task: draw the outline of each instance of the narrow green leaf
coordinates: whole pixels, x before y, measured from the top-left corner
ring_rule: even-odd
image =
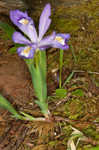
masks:
[[[65,81],[63,85],[63,87],[68,83],[69,83],[72,78],[74,74],[74,72],[72,71]]]
[[[47,96],[47,92],[46,77],[46,60],[45,60],[46,58],[45,53],[41,53],[41,52],[37,54],[34,59],[25,59],[26,62],[28,67],[31,74],[33,86],[37,97],[39,101],[36,101],[36,102],[40,107],[42,112],[44,113],[48,113],[48,104],[46,102]]]
[[[74,60],[75,64],[77,61],[77,57],[76,57],[74,49],[72,45],[70,45],[70,49],[71,49]]]
[[[15,118],[22,119],[21,115],[18,114],[18,113],[10,103],[9,101],[5,99],[1,94],[0,96],[0,107],[1,107],[7,110],[11,113],[12,113],[12,114]]]
[[[24,120],[30,120],[28,121],[32,120],[30,121],[35,120],[35,118],[28,114],[24,112],[19,112],[24,116]]]
[[[80,96],[80,97],[84,96],[84,91],[81,89],[77,89],[71,93],[73,94],[72,95]]]
[[[46,64],[46,51],[40,51],[40,66],[42,70],[43,75],[44,75],[45,80],[46,78],[47,67]]]
[[[25,59],[26,62],[28,66],[29,70],[31,74],[33,84],[34,90],[35,88],[36,95],[40,101],[44,101],[42,102],[46,101],[47,97],[47,92],[46,77],[46,62],[42,62],[47,60],[44,59],[44,60],[41,59],[45,58],[45,53],[42,53],[42,56],[41,54],[41,52],[38,59],[40,60],[36,60],[37,62],[37,64],[35,64],[37,66],[34,66],[34,63],[33,59]]]
[[[0,27],[7,35],[8,39],[12,39],[12,35],[15,30],[12,26],[8,25],[8,24],[1,21],[0,22]]]
[[[9,49],[9,53],[13,54],[16,53],[17,47],[13,47]]]
[[[36,96],[38,97],[39,101],[37,102],[36,100],[36,102],[40,107],[43,114],[49,113],[48,112],[48,106],[46,102],[47,96],[47,92],[46,81],[44,77],[43,75],[42,77],[42,74],[40,66],[36,68],[32,65],[31,67],[32,69],[31,68],[32,72],[32,79],[34,90],[35,88]]]
[[[47,97],[46,92],[47,94],[46,87],[46,81],[45,81],[43,76],[42,75],[41,68],[40,67],[36,68],[36,70],[32,73],[36,75],[31,77],[33,78],[33,85],[35,89],[37,95],[40,101],[45,101]]]
[[[25,46],[22,44],[15,44],[15,46],[11,47],[8,52],[12,54],[16,53],[18,47]]]
[[[48,114],[48,106],[47,102],[40,101],[36,100],[35,103],[38,104],[39,108],[40,107],[42,113],[44,114]]]

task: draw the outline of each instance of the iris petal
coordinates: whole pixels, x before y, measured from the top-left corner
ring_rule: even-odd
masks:
[[[12,38],[15,43],[23,44],[27,44],[25,45],[30,44],[32,43],[27,39],[19,32],[14,32]]]
[[[41,40],[44,34],[45,34],[49,27],[51,22],[51,19],[49,18],[51,14],[51,8],[50,4],[47,4],[44,9],[40,17],[39,26],[39,42]]]
[[[30,59],[28,58],[33,58],[34,54],[34,49],[31,47],[28,46],[24,47],[19,47],[17,50],[18,55],[22,57],[23,58]]]
[[[66,34],[60,33],[56,35],[59,36],[65,39],[65,40],[69,40],[70,38],[70,34],[66,33],[68,34]]]
[[[51,47],[64,49],[64,50],[69,48],[69,46],[67,44],[68,40],[70,37],[70,35],[68,34],[61,34],[63,33],[56,34],[55,32],[51,33],[53,34],[42,39],[43,35],[45,34],[48,29],[51,22],[51,19],[49,18],[51,14],[51,8],[50,4],[47,4],[44,9],[40,17],[39,26],[39,37],[37,37],[37,33],[35,28],[33,20],[28,16],[27,12],[22,12],[18,10],[14,10],[10,11],[10,18],[15,25],[23,32],[28,36],[30,40],[29,40],[20,33],[19,32],[15,32],[13,35],[13,40],[16,44],[17,43],[28,45],[25,47],[19,47],[17,51],[19,55],[20,56],[24,58],[33,58],[35,50],[37,49],[44,50],[47,48]]]
[[[59,48],[65,50],[69,48],[69,46],[67,44],[63,45],[56,41],[53,41],[52,45],[50,46],[54,48]]]
[[[28,16],[27,12],[25,12],[25,13],[18,10],[11,10],[10,13],[10,18],[15,25],[23,32],[29,37],[32,42],[36,42],[37,40],[37,33],[32,19]]]
[[[52,47],[57,48],[59,48],[65,50],[69,48],[69,46],[67,44],[68,40],[70,37],[70,35],[68,34],[64,34],[60,33],[59,35],[58,33],[52,43]]]
[[[38,43],[38,47],[42,49],[43,49],[44,46],[44,48],[47,47],[51,46],[51,45],[53,42],[55,38],[56,34],[54,31],[51,35],[44,38]]]
[[[31,18],[28,16],[27,12],[22,12],[19,10],[11,10],[10,13],[10,18],[15,25],[19,27],[21,24],[20,25],[20,20],[23,18],[30,21],[29,22],[31,21],[32,22],[33,22]]]

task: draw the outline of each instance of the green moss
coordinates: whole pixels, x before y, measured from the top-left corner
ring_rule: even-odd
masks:
[[[67,116],[71,119],[72,119],[76,120],[80,118],[84,115],[85,111],[83,102],[82,102],[78,99],[72,99],[72,100],[65,104],[65,112],[64,112],[66,115]],[[83,110],[84,110],[84,111],[83,112]]]
[[[57,30],[61,29],[63,33],[64,32],[76,32],[79,28],[79,24],[78,20],[74,18],[75,19],[72,18],[70,19],[62,19],[58,20],[58,24],[56,26]]]
[[[84,132],[86,136],[92,137],[96,140],[99,140],[99,134],[96,130],[95,126],[89,125],[90,126],[86,128],[82,131]]]
[[[49,147],[51,148],[55,148],[58,142],[57,140],[53,141],[50,141],[48,144]]]

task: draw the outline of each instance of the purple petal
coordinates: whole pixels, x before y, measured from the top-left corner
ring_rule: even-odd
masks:
[[[59,33],[61,34],[57,34],[53,42],[52,43],[52,47],[57,48],[59,48],[65,50],[69,48],[69,46],[67,44],[68,40],[70,37],[70,35],[68,34],[63,34]]]
[[[47,49],[51,47],[49,46],[44,46],[42,47],[41,47],[38,49],[42,51]]]
[[[19,10],[11,10],[10,13],[10,18],[12,21],[16,26],[20,26],[20,20],[23,18],[27,20],[29,20],[29,23],[30,21],[33,22],[31,18],[29,17],[28,16],[27,12],[22,12]],[[27,23],[28,23],[28,22],[27,21]]]
[[[51,14],[51,8],[50,4],[47,4],[44,9],[40,17],[39,26],[39,42],[41,40],[44,34],[45,34],[49,27],[51,22],[51,19],[49,18]]]
[[[53,42],[53,44],[51,45],[53,48],[57,48],[65,50],[69,48],[69,46],[67,44],[63,45],[57,42]]]
[[[28,59],[33,58],[35,50],[31,47],[27,46],[25,47],[19,47],[17,50],[17,52],[20,57]]]
[[[47,47],[51,47],[50,46],[53,42],[56,36],[56,33],[54,32],[49,36],[48,36],[41,40],[38,44],[39,49],[43,50],[47,48]]]
[[[32,42],[36,42],[37,40],[37,35],[35,27],[32,19],[28,16],[27,12],[25,12],[25,13],[18,10],[13,10],[11,11],[10,12],[10,18],[13,23],[23,32],[29,37]]]
[[[70,38],[70,34],[64,34],[60,33],[55,36],[59,36],[65,39],[65,40],[69,40]]]
[[[31,42],[27,39],[19,32],[14,32],[12,38],[15,43],[24,44],[29,45],[27,44],[31,44]]]
[[[25,28],[26,30],[24,33],[28,36],[33,43],[36,43],[37,41],[37,33],[34,25],[30,23],[29,23],[27,27]]]

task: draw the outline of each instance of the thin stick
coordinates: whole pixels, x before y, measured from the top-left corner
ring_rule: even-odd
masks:
[[[73,72],[77,73],[75,72],[81,73],[86,72],[90,74],[95,74],[99,75],[99,72],[86,71],[82,70],[73,70]]]

